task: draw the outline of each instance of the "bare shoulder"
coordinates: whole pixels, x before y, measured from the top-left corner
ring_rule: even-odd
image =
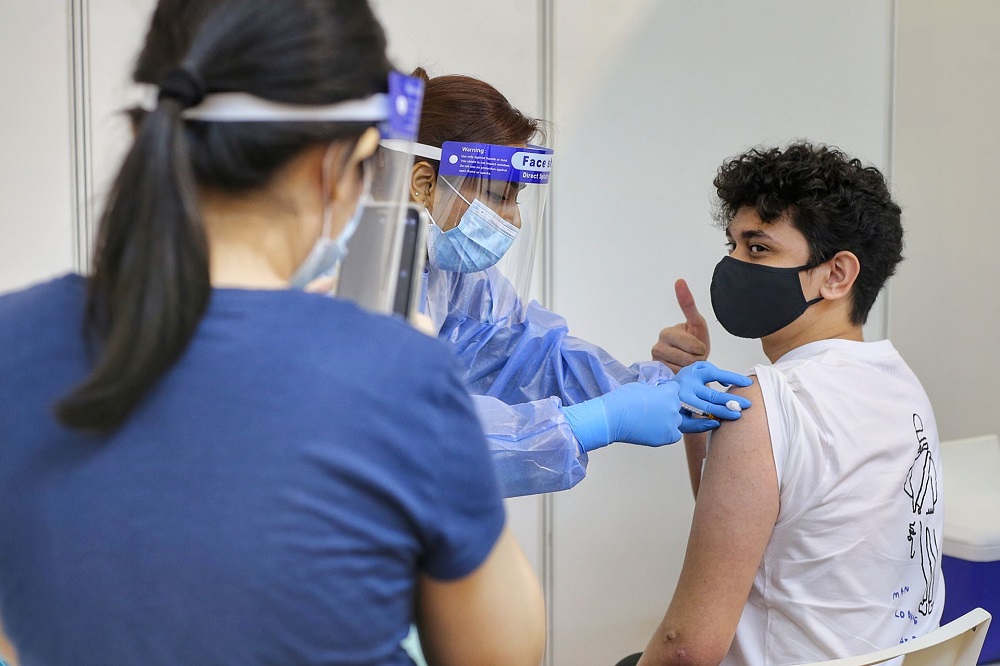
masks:
[[[722,421],[720,427],[712,434],[710,442],[714,445],[731,442],[770,447],[770,438],[767,423],[767,414],[760,385],[756,376],[751,376],[752,384],[746,387],[732,387],[730,392],[750,400],[751,407],[743,411],[741,417],[734,421]]]
[[[702,481],[697,500],[695,523],[708,514],[713,518],[703,524],[717,523],[731,530],[738,524],[754,524],[759,530],[758,536],[765,545],[777,515],[779,503],[777,476],[765,408],[760,387],[755,378],[753,385],[738,389],[739,394],[751,400],[753,406],[743,411],[740,420],[725,422],[712,434],[708,448]],[[754,551],[750,557],[755,563],[759,562],[760,553]]]
[[[737,389],[738,393],[751,401],[752,406],[743,411],[740,419],[723,423],[711,436],[706,457],[705,468],[698,497],[699,504],[702,500],[728,507],[725,511],[740,511],[735,507],[740,504],[747,506],[756,505],[760,508],[776,514],[778,503],[778,481],[766,411],[759,382],[754,377],[754,383],[748,387]]]

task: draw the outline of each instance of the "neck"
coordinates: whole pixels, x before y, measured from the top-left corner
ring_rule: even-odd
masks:
[[[794,349],[813,342],[831,339],[840,339],[864,342],[862,325],[854,324],[846,314],[835,317],[821,311],[810,308],[800,319],[771,335],[760,339],[764,353],[772,363]],[[816,305],[828,305],[827,301]]]
[[[283,289],[288,287],[288,280],[310,248],[302,246],[300,229],[318,225],[318,215],[307,215],[292,201],[263,191],[243,196],[234,196],[216,193],[203,193],[200,202],[209,245],[211,283],[215,287],[229,287],[252,289]]]

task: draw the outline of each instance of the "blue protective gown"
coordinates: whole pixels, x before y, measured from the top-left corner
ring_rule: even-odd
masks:
[[[425,307],[439,331],[438,337],[448,342],[456,351],[465,380],[488,439],[502,489],[506,497],[557,491],[571,488],[585,476],[588,459],[559,408],[594,398],[630,382],[641,381],[653,384],[674,376],[668,367],[656,361],[639,362],[626,367],[600,347],[569,335],[566,320],[532,300],[525,308],[507,279],[495,269],[469,274],[456,274],[429,267],[426,274]]]

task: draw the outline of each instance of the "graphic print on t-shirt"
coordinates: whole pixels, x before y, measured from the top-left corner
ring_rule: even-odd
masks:
[[[910,559],[919,556],[925,587],[918,609],[922,615],[929,615],[934,607],[935,582],[939,556],[936,528],[924,524],[924,517],[934,513],[938,498],[938,486],[935,462],[930,452],[928,440],[924,435],[924,424],[919,414],[913,414],[913,425],[918,444],[916,457],[908,472],[904,486],[904,491],[911,500],[912,511],[915,518],[909,525],[907,538],[910,543]]]

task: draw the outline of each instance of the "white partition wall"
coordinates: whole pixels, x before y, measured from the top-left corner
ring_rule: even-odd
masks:
[[[93,187],[89,201],[91,214],[99,213],[112,180],[131,140],[131,128],[124,111],[135,104],[139,98],[131,78],[134,63],[143,42],[155,0],[82,0],[88,4],[90,40],[88,75],[89,79],[91,116],[90,139],[92,150],[91,168]]]
[[[1000,21],[1000,3],[989,0],[962,0],[943,4],[929,0],[908,0],[899,4],[897,90],[893,170],[896,189],[904,208],[906,231],[906,258],[891,286],[890,335],[923,382],[934,406],[942,440],[1000,432],[1000,416],[993,406],[992,389],[1000,372],[1000,297],[997,293],[1000,270],[994,243],[997,232],[995,194],[1000,176],[1000,43],[995,34]]]
[[[0,5],[0,86],[4,93],[4,100],[0,105],[0,266],[0,292],[57,275],[74,267],[73,201],[71,161],[72,133],[70,58],[71,16],[65,3],[30,0],[5,0]]]

